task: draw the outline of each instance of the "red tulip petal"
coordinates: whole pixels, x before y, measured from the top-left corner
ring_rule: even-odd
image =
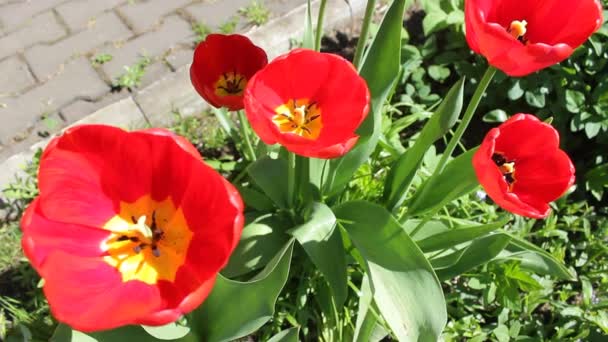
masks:
[[[196,159],[202,160],[200,153],[196,148],[190,141],[185,138],[174,133],[166,129],[156,128],[152,128],[130,133],[133,134],[142,134],[147,137],[151,134],[158,136],[162,136],[167,137],[174,141],[180,148],[187,152]]]
[[[350,138],[368,114],[369,108],[370,96],[369,91],[364,80],[357,75],[356,71],[350,62],[340,58],[331,58],[332,65],[332,70],[336,70],[325,83],[323,92],[319,94],[316,100],[320,104],[323,117],[323,130],[317,140],[317,144],[326,146],[341,143]],[[345,85],[349,85],[349,92],[342,91]],[[340,98],[336,98],[336,94],[340,94]]]
[[[549,45],[542,43],[530,43],[525,45],[513,38],[506,30],[506,29],[498,24],[490,23],[480,24],[476,31],[478,38],[477,43],[481,52],[488,60],[491,65],[514,77],[524,76],[533,72],[554,64],[558,63],[570,56],[573,50],[570,46],[563,44]]]
[[[276,105],[278,106],[292,99],[298,99],[305,98],[314,99],[330,75],[330,70],[331,64],[324,54],[314,53],[310,50],[302,49],[296,49],[283,56],[277,58],[264,69],[264,75],[263,82],[271,89],[275,91],[282,101]]]
[[[347,153],[357,139],[353,139],[355,131],[368,114],[369,108],[369,91],[365,82],[350,63],[338,56],[304,49],[297,49],[274,60],[265,68],[256,74],[248,84],[245,94],[245,107],[248,118],[253,128],[263,141],[268,144],[279,143],[292,152],[309,157],[333,158]],[[322,127],[319,135],[313,139],[288,132],[281,132],[272,119],[276,114],[275,109],[290,101],[303,99],[312,101],[320,108]]]
[[[208,293],[199,291],[201,287],[212,287],[209,283],[213,283],[218,272],[225,264],[226,260],[223,256],[223,246],[207,242],[200,245],[200,248],[211,248],[206,252],[201,251],[189,253],[188,258],[195,257],[203,257],[207,259],[191,259],[185,264],[180,267],[173,282],[162,281],[157,284],[165,301],[165,307],[171,309],[179,310],[183,312],[189,312],[182,307],[184,300],[196,291],[199,295],[189,298],[188,307],[196,306],[200,305]],[[196,300],[201,300],[197,303],[191,303]],[[218,252],[216,255],[212,252]]]
[[[212,290],[216,280],[217,274],[210,278],[201,284],[198,289],[185,296],[179,306],[180,310],[183,312],[189,312],[197,308],[208,296]]]
[[[42,275],[45,280],[44,291],[54,317],[76,329],[85,332],[110,329],[129,324],[136,324],[136,317],[144,317],[161,307],[161,300],[158,288],[138,281],[131,281],[123,283],[119,272],[99,258],[84,258],[58,251],[49,255],[42,271]]]
[[[513,192],[517,193],[520,197],[535,198],[539,201],[546,202],[550,202],[555,200],[565,193],[574,182],[574,167],[567,154],[561,150],[556,150],[552,153],[544,153],[517,162],[516,166],[515,177],[516,181],[513,187]]]
[[[111,194],[107,194],[99,172],[99,166],[91,164],[89,160],[84,158],[81,154],[57,148],[50,152],[41,160],[39,176],[38,176],[40,192],[39,203],[41,212],[50,220],[99,227],[103,226],[117,211],[118,202],[111,199]]]
[[[30,259],[32,266],[39,271],[48,255],[52,252],[58,250],[74,255],[85,257],[101,256],[105,253],[101,248],[101,243],[109,236],[109,232],[99,229],[73,224],[67,224],[50,221],[41,215],[39,208],[39,200],[35,199],[29,206],[25,212],[21,220],[21,226],[23,234],[22,241],[22,245],[25,255]]]
[[[559,133],[549,124],[540,122],[536,117],[528,114],[517,114],[510,120],[500,126],[500,134],[496,139],[496,151],[504,154],[507,158],[518,161],[518,160],[546,153],[551,153],[559,148]]]
[[[230,110],[239,110],[243,108],[243,95],[234,95],[220,96],[216,94],[215,84],[222,74],[234,72],[239,74],[250,80],[256,72],[268,63],[266,53],[262,49],[256,46],[245,36],[237,34],[228,35],[218,34],[209,34],[206,39],[197,46],[190,70],[190,77],[195,89],[207,102],[216,107],[226,107]]]
[[[594,32],[599,28],[602,22],[601,4],[596,0],[583,0],[579,1],[561,0],[555,0],[524,2],[513,0],[466,0],[465,5],[465,12],[466,34],[467,41],[472,50],[485,56],[490,64],[500,69],[511,76],[524,76],[530,73],[560,62],[570,56],[574,49],[580,45]],[[506,31],[514,20],[527,21],[526,43],[521,43]]]
[[[314,158],[327,159],[331,159],[336,158],[342,156],[352,149],[358,140],[359,136],[354,136],[344,141],[346,142],[336,144],[318,149],[313,150],[306,146],[300,147],[295,146],[291,146],[287,149],[294,153],[303,155],[305,154],[310,157]]]
[[[541,42],[550,45],[556,45],[563,42],[573,48],[580,46],[596,31],[600,28],[603,21],[602,7],[599,1],[595,0],[579,0],[575,1],[567,0],[546,0],[538,2],[533,14],[529,18],[529,23],[528,36],[531,41],[536,42]]]
[[[202,164],[202,158],[196,148],[186,139],[166,130],[157,129],[129,133],[132,135],[136,135],[147,142],[150,147],[150,154],[147,156],[150,161],[152,172],[152,184],[150,190],[153,199],[160,202],[170,196],[175,204],[180,203],[184,193],[188,188],[191,176],[193,178],[193,165]],[[181,153],[184,151],[188,153]]]
[[[549,212],[548,204],[535,202],[531,203],[523,200],[514,193],[508,191],[508,185],[499,169],[491,158],[495,151],[494,147],[496,138],[501,134],[498,128],[493,128],[486,136],[478,151],[475,154],[472,161],[478,180],[490,198],[498,205],[504,209],[519,215],[535,218],[539,218],[546,217]]]

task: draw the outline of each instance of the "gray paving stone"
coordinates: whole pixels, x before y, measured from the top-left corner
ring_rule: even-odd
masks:
[[[178,49],[180,50],[175,50],[165,57],[166,62],[170,65],[173,70],[176,70],[183,66],[191,63],[192,62],[194,50],[192,49]]]
[[[183,44],[188,44],[193,40],[193,35],[190,25],[178,16],[169,16],[165,20],[162,26],[155,31],[149,32],[127,42],[121,46],[106,46],[98,52],[112,55],[113,59],[109,62],[103,64],[102,69],[109,79],[114,80],[119,76],[124,73],[124,67],[134,65],[144,56],[154,59],[162,56],[173,47]]]
[[[0,7],[0,26],[4,32],[9,32],[22,25],[26,25],[34,15],[53,8],[65,0],[36,0],[34,1],[27,1],[15,3],[10,3]]]
[[[51,45],[37,45],[27,50],[25,55],[36,77],[43,79],[54,73],[59,69],[60,65],[72,57],[82,55],[103,44],[109,42],[114,42],[128,38],[132,33],[112,11],[99,16],[94,25],[78,33]]]
[[[297,7],[307,3],[307,0],[266,0],[265,2],[267,7],[271,10],[271,18],[275,18],[283,15],[293,10]],[[344,2],[346,1],[341,1]]]
[[[59,111],[63,120],[68,124],[72,124],[105,107],[130,96],[130,94],[126,89],[119,92],[110,93],[96,101],[77,100],[63,107]]]
[[[149,120],[151,125],[155,127],[160,126],[165,126],[171,123],[173,119],[171,112],[174,110],[179,110],[181,115],[187,116],[199,113],[206,108],[208,108],[208,104],[198,95],[191,84],[189,73],[189,67],[186,66],[168,75],[146,88],[136,92],[134,98],[145,115]]]
[[[159,23],[162,17],[169,14],[182,7],[187,5],[193,1],[191,0],[150,0],[145,2],[129,3],[118,8],[119,12],[127,19],[136,33],[142,33],[149,30]]]
[[[21,177],[25,176],[25,172],[23,170],[27,163],[32,160],[35,152],[29,150],[22,153],[16,154],[7,154],[11,152],[9,151],[0,150],[0,161],[3,161],[0,165],[0,170],[3,170],[0,173],[0,190],[5,189],[9,184],[15,180],[15,177],[19,176]],[[0,191],[0,195],[2,194]]]
[[[52,12],[48,11],[32,18],[29,24],[1,38],[0,39],[0,59],[20,51],[36,43],[51,42],[57,40],[66,35],[66,31],[57,21],[55,16]]]
[[[252,26],[243,15],[239,14],[239,10],[246,7],[252,3],[252,0],[233,0],[231,1],[219,1],[194,4],[185,8],[185,11],[194,18],[198,22],[206,25],[214,31],[218,30],[220,26],[229,20],[232,16],[238,16],[239,20],[239,24],[237,25],[236,32],[241,32],[245,31]],[[301,5],[306,4],[307,0],[266,0],[262,2],[266,8],[270,11],[270,18],[275,18],[285,14],[297,7]]]
[[[204,24],[212,30],[217,31],[220,26],[228,21],[234,16],[238,16],[238,10],[252,2],[249,0],[239,0],[223,1],[197,3],[187,7],[184,10],[198,22]],[[237,26],[236,31],[239,32],[243,31],[247,26],[244,20],[241,18]]]
[[[166,64],[164,61],[159,61],[149,65],[146,69],[145,73],[141,80],[141,82],[138,88],[142,89],[152,84],[171,72],[170,68]]]
[[[105,11],[113,8],[124,2],[126,0],[73,0],[57,6],[56,10],[60,15],[70,30],[74,32],[85,28],[95,22],[97,16],[98,16]]]
[[[289,15],[275,18],[271,20],[263,26],[254,28],[245,34],[257,45],[265,50],[270,60],[289,50],[291,43],[289,38],[301,38],[304,31],[304,27],[299,20],[305,16],[306,10],[306,6],[302,5],[290,12]],[[352,19],[350,8],[355,16],[364,11],[366,4],[366,0],[349,0],[350,6],[344,1],[329,2],[326,9],[326,31],[330,30],[334,27],[340,27],[350,24]],[[312,4],[313,17],[316,17],[319,5],[319,0],[315,0]]]
[[[98,98],[108,91],[109,87],[101,80],[91,66],[89,61],[84,58],[79,58],[67,64],[61,73],[47,82],[17,97],[0,99],[4,104],[0,109],[0,116],[2,120],[0,127],[0,143],[6,144],[23,132],[33,128],[36,122],[44,115],[56,112],[58,108],[65,106],[75,98]]]
[[[103,124],[116,126],[125,129],[139,129],[147,127],[147,122],[145,117],[131,96],[105,107],[100,109],[94,113],[78,121],[72,125],[89,124]]]
[[[0,80],[0,96],[8,94],[15,94],[30,86],[34,85],[35,81],[26,64],[21,60],[15,56],[0,62]]]

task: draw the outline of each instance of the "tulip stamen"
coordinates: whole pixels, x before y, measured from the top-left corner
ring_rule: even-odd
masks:
[[[321,115],[321,111],[316,101],[311,101],[307,99],[298,99],[292,98],[284,104],[280,106],[275,110],[276,114],[272,119],[279,129],[280,133],[292,133],[308,139],[315,139],[319,136],[322,126]]]
[[[129,241],[137,244],[132,249],[135,254],[138,254],[147,247],[151,247],[152,254],[156,257],[160,257],[160,250],[157,245],[160,240],[164,238],[164,231],[158,227],[156,217],[156,211],[154,210],[151,216],[151,223],[149,227],[146,223],[147,217],[145,214],[138,219],[131,215],[131,220],[134,224],[127,231],[143,237],[143,241],[137,236],[132,236],[124,234],[119,236],[115,241],[118,242],[124,242]],[[149,242],[142,242],[147,241]]]
[[[245,77],[241,74],[240,74],[235,71],[223,73],[215,84],[216,91],[215,91],[218,96],[240,96],[243,94],[247,81]]]
[[[520,21],[516,20],[513,20],[507,30],[508,34],[509,33],[516,39],[524,44],[525,44],[529,41],[525,37],[525,35],[527,31],[527,21],[525,20]]]
[[[509,188],[509,191],[512,191],[513,185],[516,181],[514,173],[515,173],[515,161],[510,161],[501,153],[494,153],[491,158],[498,167],[502,174]]]
[[[132,203],[121,202],[120,212],[105,224],[104,228],[111,232],[107,239],[103,241],[101,247],[105,252],[104,261],[116,269],[121,273],[123,281],[138,280],[150,284],[154,284],[159,280],[174,280],[178,269],[185,259],[187,249],[193,235],[184,216],[182,209],[176,206],[170,197],[160,202],[152,199],[148,194]]]

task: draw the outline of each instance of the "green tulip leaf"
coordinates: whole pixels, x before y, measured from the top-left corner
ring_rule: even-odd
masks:
[[[376,342],[382,340],[388,333],[378,321],[379,317],[377,310],[373,302],[373,293],[369,283],[368,277],[364,275],[360,291],[358,311],[355,331],[353,341],[356,342]]]
[[[284,190],[287,189],[287,179],[288,167],[287,162],[283,159],[273,159],[267,156],[259,159],[250,165],[248,172],[254,183],[261,188],[264,193],[280,208],[288,208],[287,192]]]
[[[179,325],[175,323],[171,323],[163,326],[141,326],[148,334],[158,339],[163,340],[174,340],[182,338],[186,336],[190,332],[190,328],[185,326]]]
[[[494,231],[505,226],[509,222],[510,218],[506,218],[502,220],[494,223],[482,225],[477,225],[466,227],[459,227],[429,236],[421,240],[417,240],[416,243],[422,251],[426,253],[443,249],[450,248],[475,239]]]
[[[294,327],[280,332],[268,340],[268,342],[298,342],[299,328],[300,327]]]
[[[482,265],[490,261],[500,254],[503,249],[508,245],[512,237],[505,233],[501,232],[482,237],[474,240],[467,246],[453,253],[430,260],[440,280],[446,280],[451,279],[478,266]]]
[[[357,131],[359,138],[356,146],[348,153],[342,157],[331,161],[326,186],[324,193],[331,195],[335,194],[346,186],[355,172],[368,158],[374,150],[378,142],[381,132],[381,120],[383,107],[397,83],[400,74],[401,38],[405,5],[410,0],[395,0],[391,4],[380,25],[377,33],[373,39],[360,69],[360,74],[366,81],[370,91],[371,99],[371,105],[369,114]]]
[[[453,159],[440,174],[435,174],[425,181],[414,195],[410,201],[407,214],[410,216],[416,216],[440,208],[454,200],[474,190],[479,184],[474,170],[472,164],[472,157],[478,149],[474,148],[464,153]]]
[[[245,225],[239,243],[229,259],[229,263],[221,272],[225,277],[233,278],[264,267],[276,254],[285,244],[290,238],[285,232],[291,223],[284,222],[278,216],[269,216]]]
[[[248,208],[252,208],[256,210],[261,212],[265,212],[272,211],[274,207],[274,203],[267,196],[260,192],[250,187],[237,186],[239,192],[245,204]]]
[[[79,331],[73,330],[68,326],[64,324],[59,324],[49,342],[122,342],[145,341],[155,342],[156,341],[193,342],[198,341],[191,332],[189,328],[172,323],[167,325],[159,327],[127,326],[111,330],[91,333],[84,333]]]
[[[391,213],[381,206],[366,201],[352,201],[340,205],[333,210],[340,224],[344,228],[363,257],[373,291],[375,303],[390,328],[400,341],[437,341],[447,321],[446,307],[442,288],[430,264],[422,252]]]
[[[290,266],[293,247],[293,239],[283,247],[258,275],[248,282],[234,281],[219,275],[211,293],[201,306],[191,314],[191,324],[192,328],[201,341],[213,342],[230,341],[250,334],[258,329],[273,316],[276,301],[287,280]]]
[[[507,114],[504,110],[500,109],[495,109],[485,114],[482,119],[484,122],[491,123],[500,123],[504,122],[508,119],[508,115]]]
[[[305,17],[304,30],[302,42],[302,47],[309,49],[314,49],[315,42],[315,38],[312,20],[312,14],[311,1],[309,0],[307,2],[307,8]]]
[[[501,254],[498,259],[503,259],[519,260],[521,268],[530,270],[542,275],[548,275],[565,280],[576,280],[576,274],[574,274],[570,271],[559,261],[549,253],[531,243],[513,236],[509,244]]]
[[[454,124],[458,118],[462,109],[463,103],[464,79],[460,79],[450,90],[438,109],[425,125],[414,145],[400,157],[390,169],[386,182],[384,196],[386,203],[388,209],[392,211],[399,207],[403,202],[416,173],[420,166],[426,152],[433,143],[444,135]]]
[[[341,235],[339,230],[335,228],[336,224],[336,219],[331,209],[324,204],[314,202],[308,210],[310,212],[309,217],[305,223],[289,231],[298,241],[328,282],[333,294],[336,307],[341,307],[346,299],[347,293],[347,279],[345,253]]]

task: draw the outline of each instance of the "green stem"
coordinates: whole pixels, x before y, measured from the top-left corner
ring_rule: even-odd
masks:
[[[376,0],[368,0],[367,3],[364,19],[362,25],[360,36],[357,45],[354,58],[353,63],[358,70],[363,56],[363,51],[367,42],[369,34],[369,30],[372,19],[374,12]]]
[[[298,199],[302,198],[302,203],[297,204],[306,204],[310,200],[312,195],[310,192],[310,160],[308,157],[298,156],[296,158],[296,183],[297,181],[296,190],[296,196],[298,196]]]
[[[463,117],[456,131],[452,137],[441,158],[435,171],[435,174],[440,174],[445,167],[456,146],[459,142],[473,117],[483,95],[497,70],[496,68],[489,66],[478,85],[470,101]]]
[[[241,135],[241,137],[244,141],[245,150],[245,154],[249,160],[254,161],[256,160],[256,154],[251,142],[248,130],[247,129],[248,122],[243,110],[238,111],[238,115],[240,123],[239,127]]]
[[[289,202],[288,205],[290,209],[294,209],[295,200],[296,192],[295,194],[296,184],[296,156],[293,152],[288,152],[288,164],[287,187],[287,198]]]
[[[321,0],[317,22],[316,30],[315,45],[315,51],[320,51],[321,46],[321,42],[323,34],[324,19],[327,0]]]
[[[237,142],[237,138],[236,134],[237,130],[234,122],[225,108],[216,108],[212,107],[212,111],[214,114],[220,125],[227,135]]]

